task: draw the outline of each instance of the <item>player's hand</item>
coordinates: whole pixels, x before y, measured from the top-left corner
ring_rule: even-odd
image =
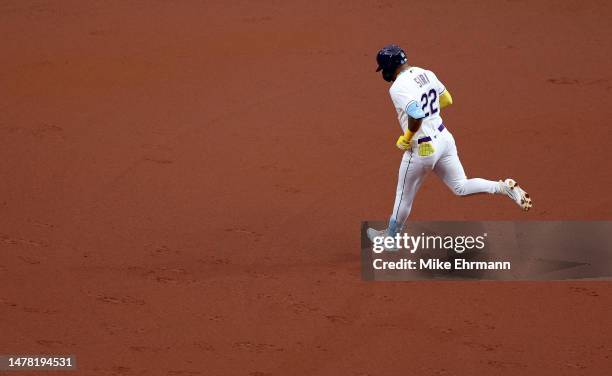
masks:
[[[410,149],[411,145],[410,139],[405,135],[400,135],[396,143],[396,145],[400,150],[405,151],[409,149]]]

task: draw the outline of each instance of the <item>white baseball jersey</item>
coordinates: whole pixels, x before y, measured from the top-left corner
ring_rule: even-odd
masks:
[[[424,116],[419,130],[413,137],[413,145],[403,155],[398,176],[398,182],[394,207],[390,220],[389,228],[403,226],[409,216],[415,195],[429,171],[434,171],[456,195],[469,195],[477,193],[500,193],[499,182],[478,178],[468,179],[459,158],[454,138],[448,129],[442,126],[441,110],[439,104],[439,97],[446,89],[433,72],[417,67],[412,67],[399,74],[390,89],[390,94],[398,115],[401,128],[405,132],[408,128],[408,106],[412,107],[416,104],[416,110],[422,110]]]
[[[398,115],[398,119],[403,132],[408,129],[408,120],[407,107],[414,102],[425,113],[420,129],[414,136],[415,140],[422,137],[429,136],[433,137],[438,131],[438,127],[443,123],[440,114],[439,97],[446,89],[433,72],[417,67],[412,67],[399,74],[389,90],[390,95],[396,109]]]

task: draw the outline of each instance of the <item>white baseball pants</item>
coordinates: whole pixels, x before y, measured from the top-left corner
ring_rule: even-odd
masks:
[[[418,140],[414,140],[412,149],[405,152],[399,170],[395,202],[390,222],[402,226],[406,221],[410,213],[414,198],[429,171],[433,170],[455,194],[461,196],[482,193],[500,193],[499,182],[477,178],[467,179],[464,169],[459,159],[454,138],[448,129],[444,129],[430,140],[434,150],[433,154],[426,156],[420,156]]]

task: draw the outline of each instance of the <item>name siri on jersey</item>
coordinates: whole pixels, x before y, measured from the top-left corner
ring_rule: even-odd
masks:
[[[420,88],[424,86],[425,85],[430,83],[429,79],[425,73],[421,74],[418,74],[415,78],[414,76],[414,80]]]

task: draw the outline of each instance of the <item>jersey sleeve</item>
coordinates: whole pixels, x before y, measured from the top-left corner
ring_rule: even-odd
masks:
[[[446,90],[445,86],[444,85],[433,72],[429,71],[434,78],[434,86],[437,92],[438,96],[442,95]]]
[[[392,86],[389,92],[391,98],[396,109],[406,111],[407,107],[413,103],[416,103],[416,95],[412,91],[407,88]]]
[[[417,100],[416,93],[408,88],[396,87],[392,87],[389,92],[394,105],[401,117],[402,112],[415,119],[421,118],[425,116],[423,112],[418,104]]]

